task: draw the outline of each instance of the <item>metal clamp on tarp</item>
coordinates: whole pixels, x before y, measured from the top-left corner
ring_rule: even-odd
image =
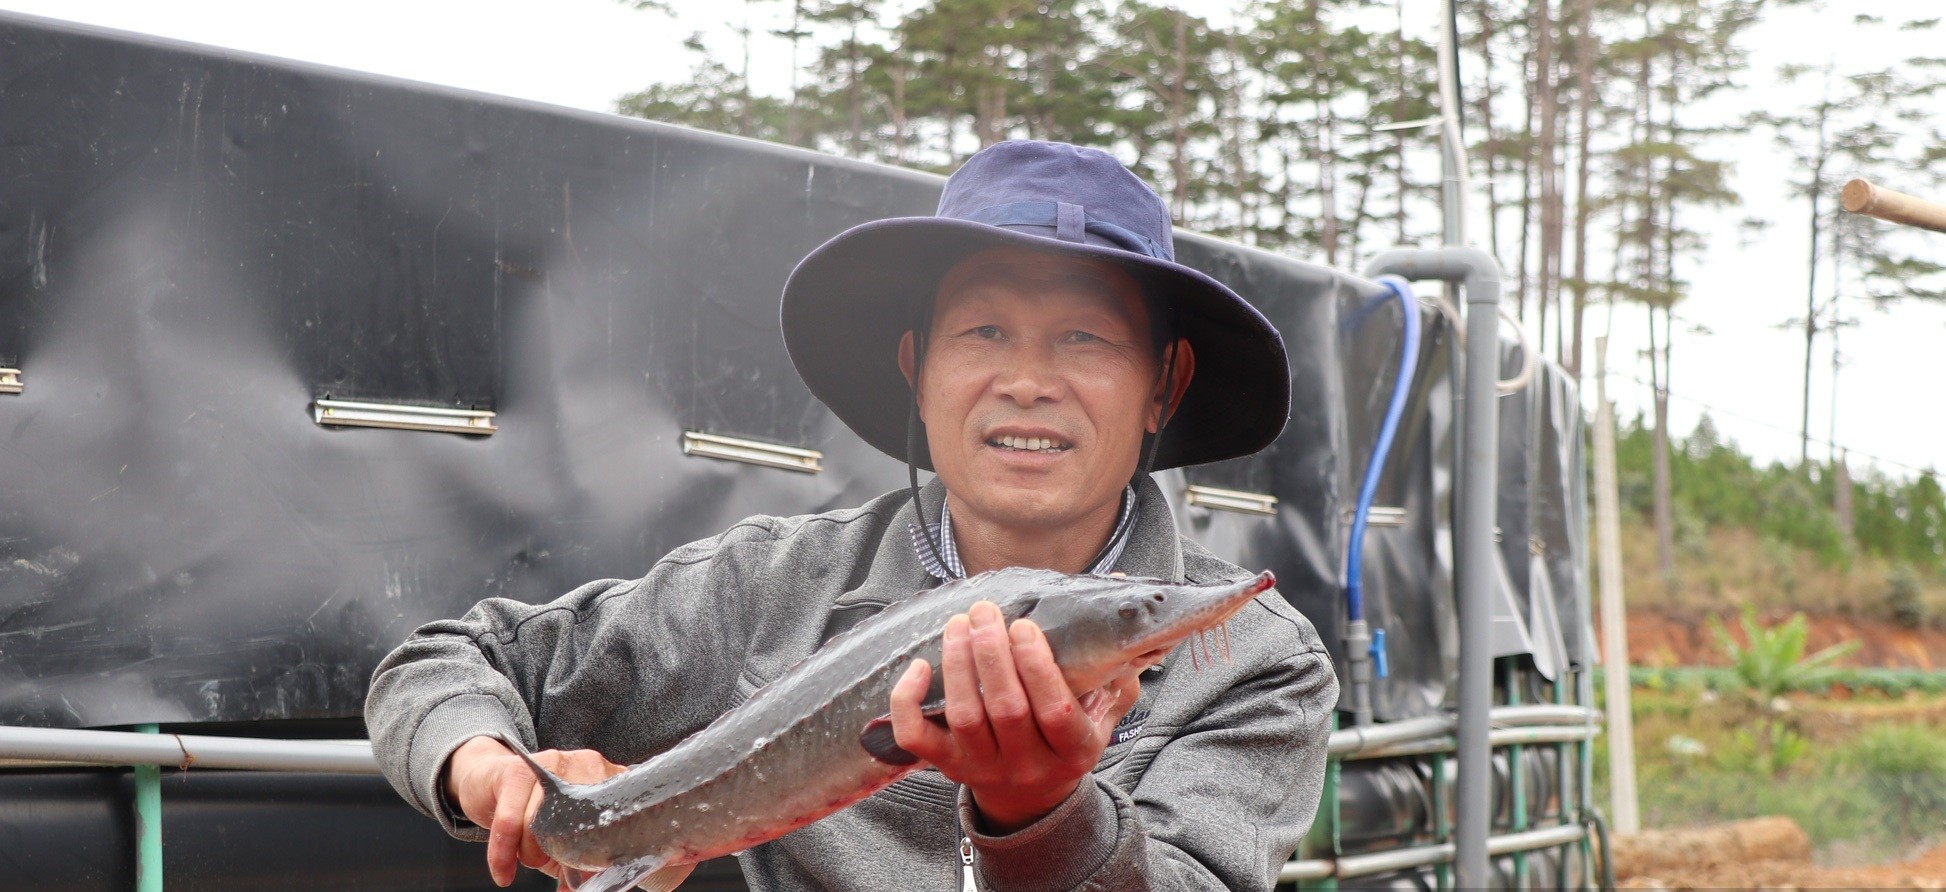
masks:
[[[21,371],[13,368],[0,368],[0,394],[18,394],[23,392],[24,386],[21,380]]]
[[[1189,505],[1263,516],[1274,516],[1276,512],[1277,498],[1271,495],[1190,484],[1185,490],[1185,500]]]
[[[314,401],[314,421],[323,426],[372,427],[419,431],[456,433],[486,436],[497,432],[493,411],[455,409],[348,401],[319,398]]]
[[[681,446],[685,455],[706,457],[814,474],[822,471],[822,453],[817,450],[806,449],[693,431],[684,431]]]
[[[1409,517],[1406,509],[1401,507],[1392,507],[1372,506],[1368,512],[1367,527],[1404,527],[1408,525]],[[1347,526],[1351,525],[1355,518],[1355,509],[1346,509],[1341,514],[1341,523]]]

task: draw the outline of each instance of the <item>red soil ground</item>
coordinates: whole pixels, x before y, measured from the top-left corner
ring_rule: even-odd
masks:
[[[1807,653],[1843,641],[1858,641],[1861,646],[1843,661],[1846,665],[1925,669],[1946,668],[1946,632],[1935,628],[1909,629],[1887,621],[1826,613],[1809,616],[1810,632]],[[1628,615],[1628,648],[1633,665],[1657,667],[1723,664],[1724,660],[1708,622],[1708,613],[1667,610],[1631,610]],[[1773,616],[1760,614],[1760,621],[1767,626],[1788,619],[1788,612]],[[1720,616],[1726,628],[1739,630],[1739,617],[1733,613]]]

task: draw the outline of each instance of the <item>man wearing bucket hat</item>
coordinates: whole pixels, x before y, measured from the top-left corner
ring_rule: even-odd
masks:
[[[913,467],[911,487],[849,510],[798,518],[755,517],[665,557],[641,581],[595,581],[546,606],[489,599],[458,621],[429,624],[378,667],[366,713],[381,767],[406,798],[461,838],[486,839],[496,881],[547,860],[523,830],[535,781],[500,740],[519,741],[571,780],[597,780],[680,741],[837,634],[900,598],[964,575],[1013,565],[1210,583],[1247,576],[1182,536],[1150,471],[1250,455],[1277,437],[1289,412],[1289,366],[1277,330],[1225,285],[1174,261],[1169,215],[1157,195],[1105,152],[1046,142],[1006,142],[981,151],[948,180],[936,216],[875,221],[844,232],[803,259],[786,284],[781,315],[787,350],[810,389],[864,440]],[[739,856],[752,889],[1268,889],[1317,809],[1337,681],[1312,625],[1271,590],[1231,620],[1231,660],[1185,672],[1169,661],[1077,700],[1062,684],[1044,640],[983,604],[945,628],[946,727],[919,717],[928,670],[909,672],[888,703],[899,744],[935,765],[838,814]],[[937,474],[921,488],[917,468]]]

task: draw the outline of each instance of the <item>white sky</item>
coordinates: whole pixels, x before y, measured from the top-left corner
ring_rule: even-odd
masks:
[[[356,0],[300,4],[236,0],[0,0],[0,8],[598,111],[610,111],[616,98],[654,82],[684,77],[694,59],[680,46],[687,34],[705,29],[720,54],[736,47],[721,21],[742,6],[704,0],[677,0],[678,19],[629,10],[614,0]],[[1721,429],[1758,457],[1796,459],[1803,335],[1776,326],[1804,308],[1805,203],[1787,196],[1788,161],[1763,133],[1731,137],[1718,152],[1737,161],[1733,181],[1745,203],[1715,215],[1703,226],[1711,241],[1701,260],[1679,273],[1694,285],[1679,314],[1713,333],[1680,334],[1676,346],[1672,428],[1685,432],[1708,403]],[[1903,476],[1907,468],[1946,467],[1946,422],[1933,417],[1939,402],[1932,392],[1946,374],[1946,308],[1904,306],[1882,313],[1853,302],[1858,326],[1845,331],[1838,440],[1855,454],[1879,458],[1881,470]],[[1851,23],[1856,11],[1878,11],[1895,21],[1946,8],[1939,0],[1844,0],[1821,6],[1776,10],[1744,40],[1752,55],[1745,88],[1698,108],[1693,123],[1806,101],[1810,87],[1781,87],[1772,75],[1783,62],[1818,64],[1828,55],[1842,68],[1875,66],[1925,52],[1946,30],[1893,36],[1894,46],[1876,42]],[[1609,366],[1619,374],[1647,379],[1643,315],[1626,307],[1615,312]],[[788,44],[760,35],[753,56],[753,80],[760,89],[781,93],[788,80]],[[1813,377],[1812,431],[1820,439],[1828,432],[1831,378],[1827,340],[1822,338]],[[1437,35],[1436,0],[1404,0],[1407,28],[1431,40]],[[1647,405],[1647,387],[1616,376],[1610,390],[1625,416]],[[1768,218],[1773,226],[1752,244],[1736,226],[1746,217]],[[789,4],[763,4],[752,23],[759,32],[770,26]],[[1911,242],[1946,260],[1946,237],[1927,234]],[[1225,0],[1192,0],[1184,5],[1220,19]],[[1607,313],[1598,306],[1589,316],[1590,338],[1607,330]],[[1474,222],[1470,232],[1484,238],[1484,224]]]

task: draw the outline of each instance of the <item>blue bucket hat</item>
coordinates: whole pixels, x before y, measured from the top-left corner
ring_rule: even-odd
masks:
[[[1175,261],[1170,214],[1159,196],[1112,156],[1100,150],[1044,141],[1009,141],[990,146],[972,157],[946,181],[936,216],[891,218],[854,226],[808,254],[797,266],[785,285],[780,316],[789,357],[812,392],[864,440],[890,456],[932,469],[923,435],[907,456],[907,425],[912,393],[897,364],[898,343],[917,318],[915,308],[930,304],[945,273],[959,260],[990,247],[1018,246],[1117,263],[1139,282],[1173,336],[1189,340],[1197,363],[1189,387],[1155,447],[1154,470],[1219,461],[1255,453],[1278,437],[1290,413],[1290,372],[1282,337],[1263,315],[1221,282]]]

